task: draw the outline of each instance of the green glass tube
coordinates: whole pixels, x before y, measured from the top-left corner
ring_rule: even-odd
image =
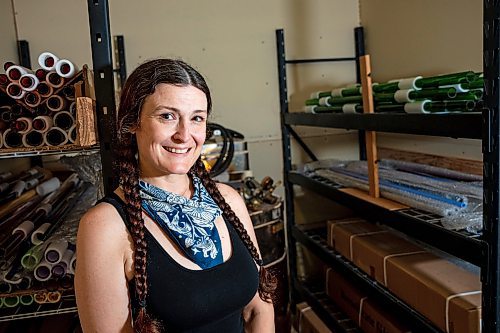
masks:
[[[320,105],[319,104],[319,98],[315,98],[311,99],[307,99],[305,102],[305,105],[308,106]]]
[[[335,105],[351,103],[362,103],[362,96],[350,96],[346,97],[331,97],[328,101],[331,105]]]
[[[19,296],[19,300],[20,304],[24,305],[25,306],[31,305],[34,301],[34,298],[32,294],[26,294]]]
[[[479,79],[469,83],[464,83],[463,86],[466,89],[484,89],[484,79],[482,78]]]
[[[349,88],[345,88],[341,90],[342,97],[356,96],[360,96],[361,94],[361,88],[359,87],[351,87]]]
[[[375,106],[375,112],[404,112],[404,104],[398,104],[386,103],[382,103],[384,104],[379,104]]]
[[[47,246],[46,242],[43,243],[35,246],[28,250],[22,258],[21,261],[22,266],[26,269],[31,271],[36,267],[43,257],[44,253],[45,250]]]
[[[406,96],[411,100],[428,99],[438,99],[440,100],[450,98],[454,98],[457,93],[455,88],[439,88],[437,89],[427,89],[408,91],[398,91],[401,92],[407,92]],[[390,93],[374,94],[374,101],[379,102],[395,102],[399,103],[406,102],[403,100],[399,100],[396,95],[398,92],[394,93]]]
[[[455,101],[449,101],[433,102],[429,103],[429,110],[436,112],[440,111],[445,112],[453,112],[474,111],[476,103],[471,100],[457,100]]]
[[[453,99],[458,100],[481,100],[483,97],[483,91],[481,90],[470,90],[469,92],[463,93],[457,93],[457,96]]]
[[[438,86],[454,84],[469,82],[476,80],[477,74],[472,71],[467,71],[463,72],[460,72],[441,75],[423,78],[416,80],[416,86],[420,88],[425,88],[438,87]]]
[[[9,295],[11,296],[4,297],[3,302],[5,307],[11,308],[19,305],[19,296],[15,295]]]
[[[373,85],[372,88],[373,92],[376,93],[392,93],[398,90],[399,90],[398,83],[399,82],[388,82],[390,83],[385,83]]]
[[[341,113],[342,111],[342,106],[315,106],[313,112],[316,113]]]

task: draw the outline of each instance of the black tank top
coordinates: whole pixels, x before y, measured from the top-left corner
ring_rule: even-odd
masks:
[[[242,313],[243,308],[247,305],[256,293],[258,286],[258,270],[249,252],[232,226],[226,222],[232,245],[232,253],[226,262],[209,269],[201,270],[191,270],[182,266],[171,257],[147,229],[145,235],[148,247],[147,258],[148,291],[147,300],[147,311],[154,318],[160,320],[167,332],[178,332],[207,333],[211,332],[236,333],[244,332]],[[114,194],[104,198],[99,201],[112,204],[120,214],[130,232],[130,223],[121,199]],[[130,280],[129,286],[133,314],[137,308],[134,280]]]

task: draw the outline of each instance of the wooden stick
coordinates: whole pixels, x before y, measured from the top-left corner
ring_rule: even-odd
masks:
[[[368,174],[369,182],[369,194],[373,197],[377,198],[380,197],[379,182],[377,152],[376,135],[376,131],[366,131],[365,134],[367,157]],[[364,113],[374,113],[374,109],[371,85],[372,85],[371,74],[370,55],[365,55],[360,57],[360,68],[362,85],[363,107]]]

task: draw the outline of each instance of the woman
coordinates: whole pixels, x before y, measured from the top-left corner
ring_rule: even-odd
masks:
[[[128,78],[122,92],[118,114],[118,143],[117,160],[120,184],[112,196],[107,197],[85,214],[80,223],[77,242],[77,269],[75,277],[75,288],[80,319],[84,332],[195,332],[274,332],[274,325],[271,295],[275,284],[262,265],[252,224],[244,203],[239,194],[227,185],[215,183],[208,175],[200,158],[201,149],[206,137],[207,118],[211,110],[211,95],[203,77],[190,66],[180,60],[158,59],[141,64]]]

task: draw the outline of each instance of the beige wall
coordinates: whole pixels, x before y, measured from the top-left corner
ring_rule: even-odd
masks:
[[[360,11],[361,23],[365,29],[366,47],[371,57],[373,81],[383,82],[391,79],[421,75],[425,76],[469,70],[482,71],[482,10],[483,2],[479,0],[421,0],[417,1],[401,0],[360,0]],[[481,160],[481,144],[479,140],[459,140],[413,136],[389,135],[380,135],[379,145],[415,151]]]
[[[3,71],[3,63],[7,61],[13,61],[17,62],[18,59],[15,27],[13,11],[12,6],[10,0],[2,0],[0,3],[0,58],[1,68]]]
[[[205,75],[213,93],[214,105],[213,121],[242,132],[249,141],[250,163],[256,177],[261,178],[267,175],[279,180],[282,173],[275,29],[284,27],[287,57],[291,59],[300,58],[343,56],[354,56],[353,28],[359,24],[358,2],[349,0],[285,0],[265,1],[221,0],[203,1],[195,0],[173,1],[152,0],[148,1],[110,1],[110,16],[112,35],[123,34],[125,39],[127,66],[129,72],[146,59],[162,56],[183,58],[194,65]],[[87,7],[85,0],[46,0],[42,3],[28,0],[15,0],[20,37],[30,41],[32,63],[42,51],[48,50],[81,64],[91,62]],[[355,78],[354,64],[316,64],[298,66],[289,70],[289,91],[292,110],[300,109],[304,99],[311,91],[324,87],[331,87],[353,82]],[[317,136],[325,134],[324,130],[302,128],[298,130],[310,141],[317,142],[321,153],[323,140]],[[40,26],[39,17],[44,17],[47,24]],[[344,136],[346,131],[333,131]]]

